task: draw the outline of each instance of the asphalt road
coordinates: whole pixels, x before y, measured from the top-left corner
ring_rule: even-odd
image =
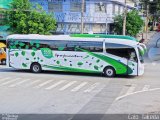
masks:
[[[83,119],[81,120],[85,120],[85,116],[82,114],[97,114],[97,118],[95,120],[103,119],[104,114],[120,114],[143,113],[149,113],[158,112],[160,109],[160,80],[159,82],[160,75],[159,73],[160,69],[160,65],[158,62],[154,63],[146,63],[145,68],[146,68],[144,76],[133,77],[123,76],[119,76],[115,78],[106,78],[100,75],[74,73],[54,72],[47,72],[39,74],[34,74],[27,71],[16,70],[0,66],[0,113],[5,113],[28,114],[58,114],[54,117],[58,119],[63,115],[68,114],[70,115],[64,116],[64,120],[72,118],[76,118],[75,119],[83,117]],[[92,117],[95,118],[95,116]]]
[[[0,115],[0,119],[9,117],[17,117],[18,120],[117,120],[128,120],[128,114],[137,114],[156,113],[160,113],[160,61],[150,61],[146,55],[145,60],[145,75],[136,77],[122,76],[118,76],[114,78],[106,78],[98,74],[67,73],[65,72],[44,72],[40,74],[33,74],[28,71],[16,70],[0,65],[0,112],[4,115]],[[116,114],[125,114],[120,116],[118,115],[114,117],[112,116]],[[154,45],[148,44],[148,49]],[[8,116],[3,113],[6,113],[13,116]],[[149,42],[153,44],[153,41]]]

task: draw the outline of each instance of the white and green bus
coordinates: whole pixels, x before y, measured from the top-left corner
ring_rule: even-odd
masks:
[[[144,66],[141,45],[136,41],[128,40],[130,39],[126,36],[109,35],[109,37],[100,37],[97,35],[90,36],[84,35],[39,35],[35,34],[23,35],[18,35],[14,34],[16,35],[11,35],[7,37],[7,65],[14,68],[19,69],[30,69],[32,72],[37,73],[41,72],[43,70],[64,71],[73,72],[98,73],[103,73],[105,76],[112,77],[116,75],[142,75],[144,72]]]

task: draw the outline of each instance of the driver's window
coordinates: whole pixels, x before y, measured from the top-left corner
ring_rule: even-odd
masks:
[[[136,62],[137,62],[137,58],[136,53],[134,49],[128,49],[129,56],[129,60]]]

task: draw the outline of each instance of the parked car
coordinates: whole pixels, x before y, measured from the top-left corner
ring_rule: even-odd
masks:
[[[4,65],[6,64],[6,50],[5,52],[6,48],[6,45],[4,43],[0,43],[0,63]]]

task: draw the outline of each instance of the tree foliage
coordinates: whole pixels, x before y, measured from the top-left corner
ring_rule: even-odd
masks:
[[[160,14],[160,0],[152,0],[154,1],[148,0],[140,0],[140,2],[142,6],[143,10],[147,10],[147,5],[148,7],[149,13],[152,14]]]
[[[10,9],[5,12],[7,19],[6,23],[10,26],[10,29],[9,29],[12,33],[25,34],[50,34],[50,31],[55,31],[56,29],[56,21],[53,17],[52,15],[48,14],[43,10],[41,6],[37,5],[35,6],[37,7],[33,8],[31,2],[30,4],[29,0],[13,0],[10,5]]]
[[[143,21],[139,15],[138,16],[138,11],[134,10],[131,11],[127,13],[126,22],[126,34],[129,35],[134,36],[141,30],[143,25]],[[114,18],[115,22],[115,32],[119,34],[122,34],[123,26],[123,24],[124,14],[120,15],[119,15]]]

